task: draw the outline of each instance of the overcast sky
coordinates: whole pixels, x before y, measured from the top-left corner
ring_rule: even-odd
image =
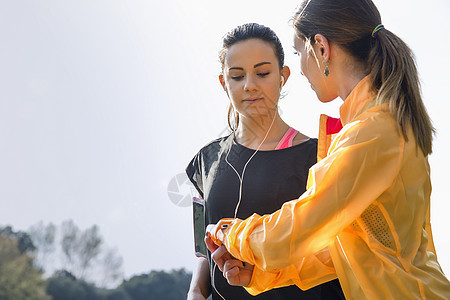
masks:
[[[228,101],[217,79],[220,69],[218,54],[222,36],[233,27],[248,22],[258,22],[273,28],[282,40],[292,74],[285,88],[286,96],[281,102],[282,117],[292,126],[311,137],[317,136],[319,114],[324,112],[338,117],[339,98],[330,104],[320,104],[304,78],[299,73],[299,62],[292,49],[292,31],[289,20],[299,0],[279,1],[243,0],[213,1],[204,0],[146,1],[91,0],[77,1],[12,1],[0,0],[0,225],[11,225],[16,229],[25,230],[40,220],[57,224],[69,218],[83,228],[98,224],[108,246],[115,247],[123,257],[125,276],[156,270],[179,268],[193,269],[196,259],[193,252],[191,207],[174,202],[174,178],[183,179],[180,175],[191,158],[204,144],[224,134]],[[450,273],[450,239],[448,234],[450,201],[446,188],[450,183],[450,128],[448,88],[450,84],[450,60],[446,57],[450,45],[450,2],[446,0],[376,0],[385,26],[405,40],[415,53],[422,82],[424,100],[437,130],[433,154],[430,158],[433,188],[432,201],[432,223],[438,257],[445,272]],[[189,186],[180,181],[179,197],[190,194]]]

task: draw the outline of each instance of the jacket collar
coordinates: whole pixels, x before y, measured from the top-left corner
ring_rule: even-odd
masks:
[[[372,89],[369,76],[366,76],[357,84],[343,103],[340,108],[340,118],[343,126],[352,121],[357,117],[363,112],[375,104],[370,102],[376,97],[376,93]]]

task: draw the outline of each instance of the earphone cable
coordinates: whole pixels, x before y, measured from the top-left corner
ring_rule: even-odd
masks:
[[[277,110],[274,115],[272,122],[264,138],[260,144],[255,151],[247,161],[245,164],[241,176],[238,172],[230,162],[229,163],[228,157],[230,153],[232,144],[230,146],[226,158],[225,156],[225,160],[227,163],[234,171],[238,177],[240,182],[239,195],[239,199],[237,204],[235,210],[234,218],[237,218],[237,215],[239,207],[241,202],[242,196],[243,181],[246,168],[249,163],[256,154],[260,149],[267,138],[273,125],[276,118],[277,113],[278,115],[278,110]],[[234,142],[235,135],[235,131],[233,131],[233,140]]]
[[[238,177],[239,179],[240,184],[239,191],[239,197],[238,202],[235,208],[234,218],[238,217],[237,216],[238,210],[241,202],[242,196],[243,181],[245,172],[247,166],[251,160],[256,154],[260,149],[267,138],[269,133],[273,126],[275,120],[278,113],[278,110],[276,110],[271,124],[264,138],[260,144],[255,151],[247,161],[244,166],[242,173],[242,175],[240,175],[233,165],[228,161],[228,157],[230,153],[231,149],[235,136],[235,131],[236,129],[233,130],[233,140],[229,147],[228,152],[225,158],[225,160],[230,167],[231,167]],[[217,267],[217,264],[213,262],[215,264],[214,265],[212,273],[212,285],[217,294],[224,300],[227,300],[220,293],[217,289],[215,285],[215,271]]]

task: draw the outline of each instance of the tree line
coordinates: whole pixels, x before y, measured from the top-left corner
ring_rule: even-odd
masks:
[[[146,274],[136,275],[127,280],[123,279],[122,265],[123,261],[115,249],[107,248],[96,225],[81,231],[72,220],[64,221],[59,227],[51,223],[46,225],[42,222],[33,226],[27,231],[14,231],[11,226],[0,227],[0,300],[73,300],[127,300],[156,299],[160,300],[185,299],[191,278],[191,274],[184,269],[168,271],[151,271]]]

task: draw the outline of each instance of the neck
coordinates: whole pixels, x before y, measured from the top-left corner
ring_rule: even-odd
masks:
[[[356,86],[365,76],[364,74],[351,74],[343,75],[347,77],[340,77],[345,79],[346,80],[342,80],[339,85],[339,96],[342,100],[346,101],[345,100]]]
[[[235,135],[238,143],[252,149],[256,149],[261,145],[261,150],[273,150],[276,146],[289,127],[281,118],[278,113],[278,111],[276,111],[274,116],[273,114],[266,117],[260,117],[254,118],[246,117],[241,115],[239,125]]]
[[[340,55],[336,57],[336,66],[333,70],[333,72],[336,72],[335,77],[335,88],[337,88],[338,96],[344,101],[359,82],[366,76],[365,72],[366,66],[363,64],[355,60],[354,58],[337,48],[337,51],[339,51]]]

